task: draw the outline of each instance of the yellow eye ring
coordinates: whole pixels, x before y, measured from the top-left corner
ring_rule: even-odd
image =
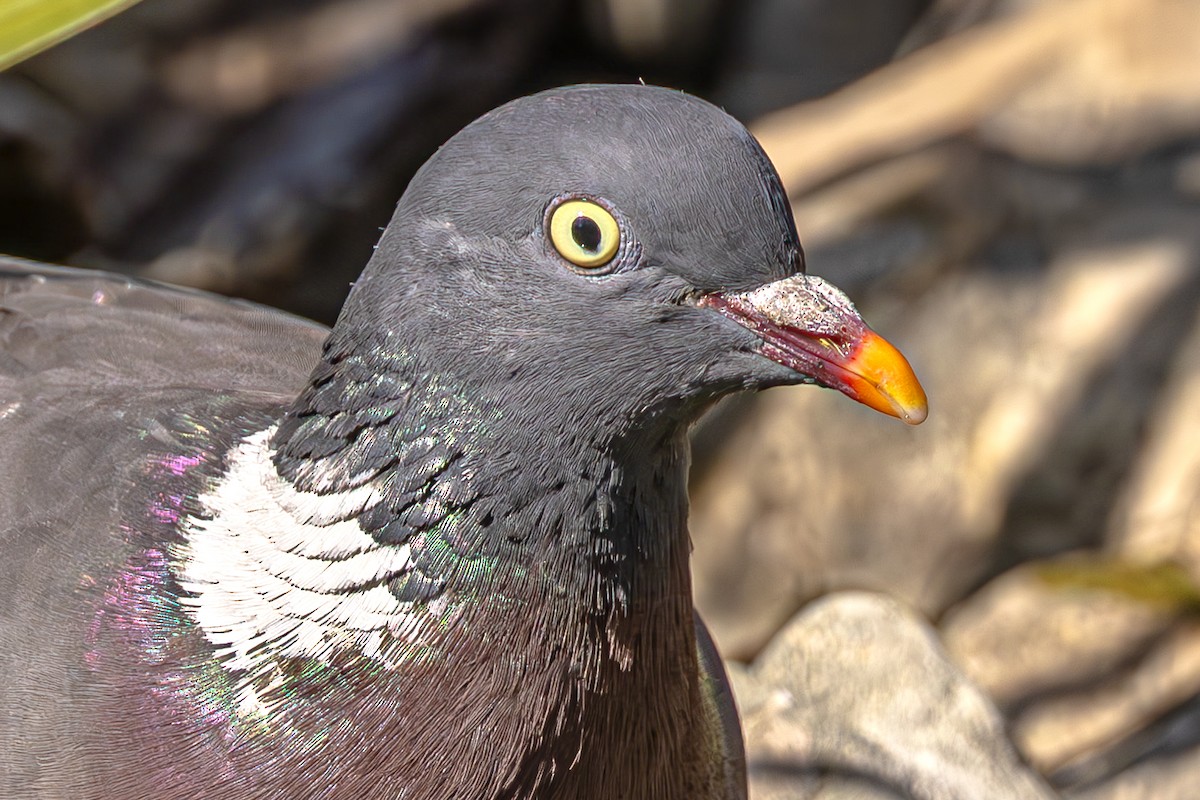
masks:
[[[549,231],[551,242],[561,256],[578,267],[590,269],[603,266],[612,260],[619,248],[621,236],[620,227],[611,213],[599,204],[585,200],[568,200],[555,208],[551,213]]]

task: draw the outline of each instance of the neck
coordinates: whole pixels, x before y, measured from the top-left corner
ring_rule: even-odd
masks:
[[[638,592],[668,591],[663,580],[687,560],[686,503],[687,446],[682,424],[669,418],[631,433],[626,410],[584,406],[574,415],[544,400],[552,392],[531,390],[528,376],[481,375],[466,369],[467,378],[433,370],[411,353],[398,357],[396,346],[340,346],[333,337],[310,385],[278,427],[271,440],[272,458],[280,476],[294,491],[330,498],[371,494],[367,503],[346,503],[352,517],[377,543],[411,547],[415,565],[410,575],[389,584],[399,599],[422,602],[442,593],[508,595],[536,576],[537,585],[561,583],[556,592],[594,586],[593,608],[600,613],[620,609]]]
[[[300,586],[310,564],[295,568],[295,591],[343,597],[309,630],[272,643],[271,614],[295,621],[288,608],[269,610],[247,623],[243,650],[231,649],[225,623],[205,617],[240,605],[213,593],[243,586],[261,596],[256,577],[279,578],[287,559],[267,553],[262,563],[236,566],[251,578],[208,584],[183,581],[197,597],[195,617],[232,666],[251,674],[241,685],[275,687],[297,671],[282,661],[316,660],[335,670],[371,662],[372,683],[348,699],[318,697],[317,707],[287,711],[299,727],[313,708],[360,707],[376,730],[389,729],[404,748],[379,752],[400,786],[415,775],[454,776],[462,786],[429,785],[428,796],[518,797],[703,796],[678,783],[704,773],[691,762],[712,758],[695,738],[703,724],[688,562],[686,479],[688,450],[682,430],[625,442],[590,430],[558,431],[556,442],[534,442],[511,432],[530,429],[489,409],[487,398],[468,404],[469,393],[436,378],[419,382],[336,353],[314,377],[313,385],[257,454],[242,454],[261,471],[253,480],[230,474],[229,482],[263,487],[270,500],[250,505],[263,520],[226,520],[240,532],[270,531],[270,548],[331,565],[312,572],[320,586]],[[205,541],[223,547],[218,491],[206,501],[214,518],[191,536],[191,553],[202,555]],[[467,770],[462,764],[500,763],[495,771]],[[416,722],[443,719],[443,729]],[[240,706],[262,710],[252,697]],[[290,590],[272,594],[288,603]]]

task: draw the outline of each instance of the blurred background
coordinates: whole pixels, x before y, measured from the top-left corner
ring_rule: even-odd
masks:
[[[846,289],[875,327],[907,353],[931,396],[929,422],[910,430],[825,391],[783,388],[723,405],[696,431],[692,521],[697,602],[733,670],[747,733],[754,798],[1200,798],[1200,154],[1200,0],[259,0],[145,0],[127,12],[0,74],[0,252],[186,284],[250,298],[330,323],[411,174],[450,134],[499,102],[549,86],[586,81],[644,81],[682,88],[712,100],[749,125],[777,165],[792,200],[810,269]]]

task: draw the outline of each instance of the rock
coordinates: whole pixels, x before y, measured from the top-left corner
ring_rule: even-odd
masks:
[[[1145,563],[1157,563],[1170,559],[1184,565],[1196,581],[1200,583],[1200,413],[1200,324],[1198,320],[1178,349],[1171,374],[1149,425],[1146,441],[1113,521],[1109,536],[1110,545],[1126,557]]]
[[[1108,551],[1134,567],[1161,572],[1175,565],[1181,577],[1166,586],[1165,595],[1183,616],[1172,628],[1141,647],[1131,646],[1126,666],[1112,669],[1104,680],[1041,698],[1015,719],[1014,732],[1026,753],[1065,784],[1081,787],[1069,795],[1086,800],[1171,800],[1195,797],[1200,779],[1200,630],[1194,616],[1200,604],[1200,433],[1196,412],[1200,399],[1200,324],[1197,320],[1179,345],[1166,383],[1148,423],[1145,440],[1110,521],[1107,538]],[[1054,639],[1042,639],[1041,646],[1050,650],[1059,646]]]
[[[1013,726],[1013,739],[1034,765],[1045,772],[1055,771],[1087,759],[1096,759],[1102,752],[1118,745],[1121,741],[1200,693],[1200,623],[1181,624],[1130,669],[1117,673],[1099,686],[1062,694],[1043,700],[1017,716]]]
[[[939,26],[954,33],[925,45],[831,96],[773,113],[759,121],[755,130],[791,192],[797,195],[884,158],[914,151],[955,136],[971,134],[992,147],[1034,162],[1065,166],[1111,164],[1145,155],[1157,147],[1200,134],[1200,72],[1193,67],[1200,41],[1200,5],[1178,0],[1046,0],[998,4],[1010,13],[990,13],[997,3],[970,3],[968,17],[986,20],[957,31],[958,25]],[[981,4],[988,12],[975,13]]]
[[[942,626],[949,651],[971,676],[1013,713],[1012,729],[1015,741],[1027,758],[1063,786],[1075,786],[1079,797],[1167,798],[1177,785],[1200,781],[1200,765],[1189,769],[1177,753],[1196,750],[1200,740],[1200,711],[1193,700],[1200,692],[1200,625],[1194,618],[1200,603],[1200,527],[1196,515],[1200,493],[1200,433],[1195,411],[1200,399],[1200,325],[1193,317],[1190,334],[1177,327],[1141,338],[1141,344],[1171,353],[1161,391],[1145,413],[1147,421],[1118,502],[1110,507],[1106,556],[1080,556],[1026,564],[997,579],[946,615]]]
[[[1200,781],[1200,747],[1194,747],[1159,759],[1140,763],[1113,779],[1079,792],[1072,792],[1064,795],[1071,800],[1194,800]]]
[[[1196,70],[1195,57],[1200,50],[1200,4],[1175,0],[1129,0],[1096,4],[1080,17],[1051,68],[978,126],[978,136],[989,145],[1029,161],[1064,166],[1111,164],[1142,156],[1157,147],[1200,134],[1200,70]],[[1060,0],[1051,0],[1042,6],[1058,5]]]
[[[913,798],[917,800],[1052,798],[1054,793],[1019,760],[1004,734],[1003,719],[984,694],[966,679],[944,653],[933,630],[923,619],[891,599],[866,593],[843,593],[825,597],[791,620],[750,668],[735,679],[746,735],[753,798]]]
[[[1070,569],[1079,559],[1074,557],[1063,561],[1022,565],[988,584],[965,603],[949,612],[940,624],[945,645],[955,662],[1002,707],[1016,708],[1052,691],[1088,686],[1120,669],[1151,645],[1173,624],[1175,609],[1100,588],[1071,588],[1055,582],[1046,574],[1050,565]]]

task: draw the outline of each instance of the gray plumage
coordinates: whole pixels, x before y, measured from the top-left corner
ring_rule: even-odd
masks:
[[[485,116],[447,143],[414,178],[332,332],[278,312],[193,292],[76,271],[0,261],[0,678],[7,714],[0,718],[0,796],[7,798],[322,798],[574,798],[737,799],[746,793],[741,737],[721,662],[691,605],[686,519],[687,425],[723,393],[790,383],[823,382],[896,415],[923,418],[924,406],[862,371],[855,348],[873,337],[841,294],[802,273],[803,258],[782,188],[763,153],[742,126],[707,103],[677,92],[642,85],[565,88],[518,100]],[[567,199],[583,199],[614,219],[620,238],[613,257],[594,267],[571,264],[548,225],[554,210]],[[598,232],[571,228],[583,248]]]

